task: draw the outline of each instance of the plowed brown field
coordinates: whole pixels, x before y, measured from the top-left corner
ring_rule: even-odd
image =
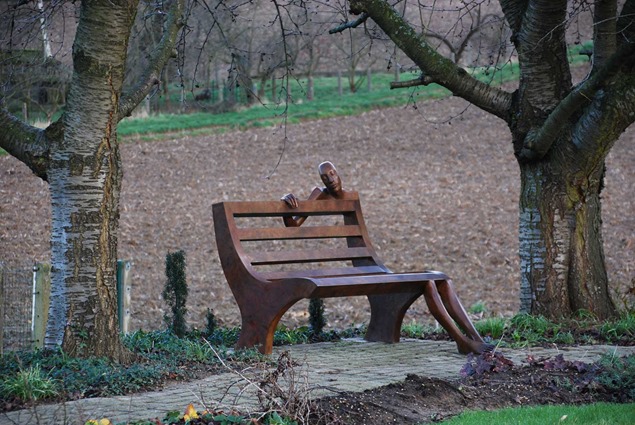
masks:
[[[173,140],[157,142],[127,142],[122,145],[124,172],[121,206],[119,257],[133,260],[132,329],[162,329],[165,305],[162,299],[165,253],[184,249],[187,257],[189,324],[203,328],[208,306],[225,325],[239,325],[239,313],[219,266],[211,214],[212,203],[224,200],[272,200],[291,190],[303,199],[320,181],[315,167],[323,160],[331,160],[337,166],[346,189],[359,190],[372,239],[387,265],[397,271],[442,270],[452,276],[460,296],[467,307],[481,299],[492,315],[511,315],[519,309],[518,213],[519,171],[513,155],[510,134],[503,122],[454,97],[410,107],[372,111],[358,116],[311,121],[282,128],[264,128],[205,136],[174,136]],[[4,156],[0,158],[0,260],[11,266],[49,258],[50,214],[48,187],[13,157]],[[609,278],[619,305],[635,279],[635,132],[630,130],[617,142],[607,162],[606,188],[603,193],[603,229]],[[342,327],[368,320],[367,304],[364,298],[326,300],[327,316],[331,326]],[[283,318],[284,325],[306,324],[306,303],[300,303]],[[429,320],[424,301],[419,299],[409,311],[405,322]]]

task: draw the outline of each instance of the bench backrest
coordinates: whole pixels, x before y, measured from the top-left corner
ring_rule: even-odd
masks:
[[[228,281],[250,275],[262,280],[274,280],[283,278],[308,276],[312,277],[380,273],[387,271],[379,259],[370,242],[362,213],[358,195],[354,192],[345,200],[300,201],[298,209],[290,209],[283,201],[225,202],[213,204],[214,225],[220,258]],[[308,216],[304,224],[299,227],[284,227],[282,216]]]

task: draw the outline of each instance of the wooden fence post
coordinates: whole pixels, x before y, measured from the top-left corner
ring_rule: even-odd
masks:
[[[33,299],[32,314],[32,322],[33,344],[34,348],[39,349],[44,348],[44,343],[50,303],[51,279],[50,274],[51,268],[50,264],[44,263],[37,263],[34,267]]]
[[[119,325],[120,330],[124,335],[129,333],[130,312],[131,296],[131,271],[132,261],[128,260],[117,260],[117,297]]]

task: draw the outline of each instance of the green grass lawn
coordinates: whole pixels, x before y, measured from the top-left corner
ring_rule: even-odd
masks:
[[[492,412],[478,411],[469,411],[442,423],[449,425],[555,425],[580,425],[584,424],[605,425],[629,425],[635,423],[635,404],[596,403],[591,405],[575,406],[561,405],[533,407],[509,408]]]
[[[347,89],[340,95],[337,90],[337,77],[323,77],[315,79],[315,96],[313,101],[306,100],[306,80],[294,80],[290,82],[293,87],[289,102],[275,102],[265,98],[261,102],[249,107],[244,106],[235,112],[218,113],[198,112],[187,114],[163,114],[140,118],[130,118],[121,122],[118,127],[118,134],[125,138],[130,137],[143,138],[149,136],[155,138],[160,133],[181,133],[196,134],[198,130],[204,129],[206,133],[225,131],[229,129],[241,129],[281,125],[285,123],[296,123],[304,120],[353,115],[375,109],[403,105],[409,102],[438,98],[449,95],[448,91],[437,85],[404,89],[390,90],[390,83],[394,78],[392,74],[374,74],[372,78],[372,88],[370,92],[364,84],[357,92],[352,93]]]

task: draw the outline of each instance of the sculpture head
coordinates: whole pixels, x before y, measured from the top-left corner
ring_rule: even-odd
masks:
[[[338,196],[342,191],[342,185],[341,180],[334,165],[330,161],[325,161],[319,165],[318,170],[321,178],[327,190],[330,194],[334,196]]]

